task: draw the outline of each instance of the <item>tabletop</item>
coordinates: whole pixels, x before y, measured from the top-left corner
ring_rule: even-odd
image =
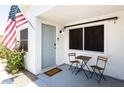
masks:
[[[87,61],[92,58],[92,57],[81,55],[80,55],[75,58],[78,59],[79,59]]]

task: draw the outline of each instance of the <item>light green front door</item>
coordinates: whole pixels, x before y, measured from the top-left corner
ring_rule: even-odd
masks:
[[[42,24],[42,68],[53,66],[55,66],[56,62],[56,27],[54,26],[49,25],[45,24]]]

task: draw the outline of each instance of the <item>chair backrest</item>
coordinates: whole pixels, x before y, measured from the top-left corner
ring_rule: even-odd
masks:
[[[106,57],[101,56],[97,56],[97,60],[96,65],[100,65],[100,66],[105,69],[108,58]],[[101,63],[102,65],[99,64]]]
[[[69,61],[74,61],[76,56],[76,53],[68,53],[69,59]]]

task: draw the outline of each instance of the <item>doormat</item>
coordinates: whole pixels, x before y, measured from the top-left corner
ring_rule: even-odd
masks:
[[[56,74],[57,74],[57,73],[62,71],[60,68],[56,67],[48,71],[44,72],[44,74],[48,75],[50,77]]]

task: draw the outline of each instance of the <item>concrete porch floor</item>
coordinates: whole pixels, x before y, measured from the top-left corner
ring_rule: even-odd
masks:
[[[61,68],[63,71],[60,72],[51,77],[46,76],[48,75],[42,74],[41,74],[36,77],[40,78],[34,82],[37,86],[42,87],[124,87],[124,81],[115,79],[110,77],[107,77],[106,75],[107,81],[103,80],[102,79],[100,84],[99,85],[97,81],[94,77],[91,79],[87,79],[83,72],[83,71],[78,73],[77,75],[73,74],[72,73],[69,69],[68,71],[69,65],[64,64],[64,65],[58,67]]]
[[[14,77],[9,75],[10,74],[7,74],[3,69],[2,71],[2,66],[0,65],[1,68],[0,75],[4,75],[3,76],[5,79],[2,78],[0,81],[1,86],[3,84],[4,84],[22,87],[124,87],[124,81],[115,79],[110,77],[107,77],[106,75],[107,81],[103,80],[102,79],[100,84],[99,85],[97,81],[94,76],[92,79],[87,79],[83,72],[84,71],[79,72],[77,75],[73,74],[72,73],[69,69],[68,71],[69,65],[65,64],[60,66],[58,67],[64,71],[62,71],[56,74],[51,77],[48,76],[42,73],[36,76],[27,71],[25,71],[21,73]],[[4,77],[5,75],[7,78]]]

